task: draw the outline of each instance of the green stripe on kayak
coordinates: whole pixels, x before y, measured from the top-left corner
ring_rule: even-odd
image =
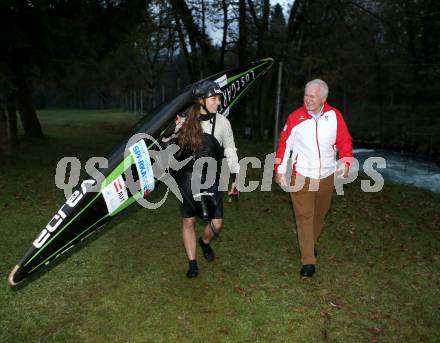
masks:
[[[101,193],[99,192],[87,205],[83,207],[83,209],[76,214],[66,225],[57,231],[56,234],[51,237],[51,239],[46,242],[43,247],[42,247],[36,252],[34,256],[28,260],[24,266],[28,265],[31,261],[43,251],[48,245],[51,242],[62,232],[83,212],[96,200]]]
[[[63,246],[63,247],[59,249],[39,264],[31,269],[29,272],[30,273],[44,264],[53,257],[62,252],[67,246],[81,235],[88,231],[89,229],[107,217],[109,216],[107,215],[101,218],[90,226],[89,227],[74,238]]]
[[[244,75],[245,75],[251,71],[261,67],[265,65],[271,61],[267,61],[263,63],[240,74],[227,79],[227,82],[230,83],[234,81]]]

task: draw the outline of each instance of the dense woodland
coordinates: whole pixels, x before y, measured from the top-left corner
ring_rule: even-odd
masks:
[[[286,8],[269,0],[86,0],[0,1],[0,151],[19,149],[21,140],[44,138],[44,128],[40,125],[36,109],[52,107],[95,108],[120,108],[146,113],[190,83],[216,72],[261,58],[274,57],[274,67],[235,110],[240,113],[231,117],[236,134],[241,135],[245,126],[251,126],[253,139],[270,138],[274,131],[275,97],[279,62],[282,62],[281,125],[290,112],[301,104],[304,84],[310,79],[318,77],[328,81],[330,88],[329,102],[342,110],[357,144],[361,146],[377,146],[415,152],[439,159],[440,151],[440,1],[430,0],[294,0]],[[25,135],[19,136],[19,120]]]

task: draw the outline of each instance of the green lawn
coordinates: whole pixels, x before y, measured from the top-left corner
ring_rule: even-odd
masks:
[[[63,201],[63,192],[55,187],[54,177],[57,160],[65,156],[77,156],[83,164],[92,156],[105,156],[138,119],[133,114],[114,111],[79,111],[53,110],[39,113],[47,137],[40,143],[24,143],[20,152],[0,160],[0,273],[0,342],[392,342],[438,342],[440,317],[440,195],[414,188],[387,183],[380,193],[362,193],[359,180],[345,188],[345,196],[335,196],[319,246],[318,273],[310,280],[299,279],[299,253],[289,196],[273,185],[272,192],[242,193],[239,204],[225,205],[225,222],[222,236],[212,244],[218,257],[211,265],[199,258],[200,275],[191,281],[185,277],[187,263],[181,239],[180,222],[177,200],[171,196],[159,210],[146,210],[135,204],[73,253],[23,287],[11,290],[7,284],[7,275]],[[271,151],[271,144],[238,141],[240,156],[263,156]],[[261,180],[261,170],[249,170],[250,179]]]

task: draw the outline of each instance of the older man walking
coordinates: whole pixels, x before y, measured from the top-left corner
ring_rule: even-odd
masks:
[[[315,247],[323,227],[325,217],[330,207],[334,184],[334,174],[336,170],[336,152],[344,162],[342,177],[347,177],[352,157],[352,139],[340,111],[326,103],[328,95],[328,85],[320,79],[315,79],[305,84],[304,105],[290,114],[281,133],[276,154],[275,173],[275,180],[281,187],[287,187],[286,174],[289,161],[291,161],[292,168],[291,187],[291,195],[296,221],[299,245],[300,245],[302,267],[299,274],[303,277],[310,277],[314,274],[317,255]]]

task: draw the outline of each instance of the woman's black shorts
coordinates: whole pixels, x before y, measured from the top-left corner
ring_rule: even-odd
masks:
[[[197,216],[202,218],[202,205],[200,199],[199,201],[194,198],[191,188],[191,172],[182,172],[176,180],[184,202],[180,204],[181,214],[183,218],[189,218]],[[223,205],[222,192],[218,190],[219,184],[219,177],[217,177],[213,185],[205,191],[209,193],[213,193],[210,202],[212,209],[210,215],[211,219],[223,219]]]

